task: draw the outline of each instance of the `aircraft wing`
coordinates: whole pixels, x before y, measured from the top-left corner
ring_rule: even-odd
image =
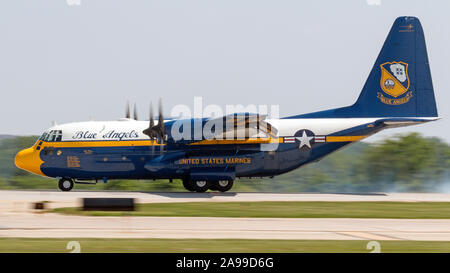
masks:
[[[236,113],[217,118],[211,118],[206,122],[210,124],[214,124],[217,126],[221,126],[221,130],[215,130],[219,133],[215,133],[218,137],[221,133],[223,138],[228,138],[236,132],[243,131],[245,132],[245,137],[248,138],[249,132],[250,130],[264,133],[268,137],[276,137],[278,133],[277,129],[265,121],[267,115],[263,115],[251,113]]]

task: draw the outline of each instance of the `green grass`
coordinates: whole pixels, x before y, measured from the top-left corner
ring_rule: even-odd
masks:
[[[450,202],[335,202],[189,202],[185,203],[161,203],[139,204],[136,211],[130,212],[100,211],[82,211],[78,208],[59,208],[52,211],[58,213],[81,215],[96,216],[175,216],[198,217],[264,217],[287,218],[385,218],[408,219],[450,219]]]
[[[294,252],[299,253],[306,252],[310,253],[329,252],[335,252],[339,253],[348,252],[355,252],[366,253],[371,251],[366,249],[368,241],[344,241],[312,240],[247,240],[225,239],[100,239],[96,238],[88,239],[67,238],[57,239],[48,239],[0,238],[0,252],[4,253],[15,252],[71,252],[66,248],[69,241],[79,241],[82,253],[93,252],[161,252],[167,253],[180,252],[236,252],[240,253],[251,252]],[[418,241],[379,241],[381,248],[381,252],[450,252],[450,242]]]

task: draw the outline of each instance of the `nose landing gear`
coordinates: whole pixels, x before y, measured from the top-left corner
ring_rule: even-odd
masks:
[[[74,181],[72,179],[68,178],[61,178],[58,183],[58,186],[61,191],[69,191],[73,188],[74,184]]]

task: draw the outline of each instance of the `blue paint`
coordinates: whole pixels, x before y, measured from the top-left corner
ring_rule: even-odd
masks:
[[[45,175],[52,177],[69,177],[79,179],[103,180],[108,179],[152,179],[183,178],[192,174],[210,179],[214,177],[254,177],[278,175],[292,170],[310,162],[318,160],[332,152],[350,143],[351,142],[317,143],[312,142],[311,149],[305,146],[299,149],[299,143],[280,143],[276,151],[272,152],[260,151],[260,144],[247,144],[243,145],[235,144],[207,145],[184,145],[174,149],[170,149],[161,154],[158,146],[154,150],[148,146],[91,147],[89,147],[90,153],[86,154],[86,147],[58,148],[60,155],[54,153],[50,154],[41,151],[40,156],[44,162],[40,168]],[[378,126],[369,127],[362,125],[332,135],[339,136],[370,134],[379,130],[383,126],[382,122]],[[179,164],[182,159],[198,159],[201,163],[201,159],[222,160],[222,163],[213,162],[213,164]],[[68,167],[67,157],[76,157],[79,162],[79,167]],[[226,159],[234,159],[243,160],[247,163],[227,164]],[[208,170],[216,175],[205,175]]]

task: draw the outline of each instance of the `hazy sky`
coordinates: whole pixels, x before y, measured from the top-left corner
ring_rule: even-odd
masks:
[[[149,101],[156,102],[161,97],[168,113],[172,106],[179,104],[193,105],[193,96],[202,96],[205,104],[279,104],[281,117],[349,105],[356,100],[395,17],[408,15],[420,17],[425,33],[439,115],[444,119],[429,124],[385,131],[372,140],[407,131],[418,131],[429,136],[438,136],[450,143],[450,109],[446,106],[450,98],[450,1],[381,0],[381,5],[368,5],[366,0],[341,1],[255,0],[159,0],[81,0],[81,5],[69,6],[65,0],[6,0],[0,2],[0,88],[2,96],[0,103],[1,118],[0,133],[19,134],[39,134],[55,120],[59,123],[87,120],[91,117],[97,120],[111,120],[123,117],[126,100],[137,103],[140,117],[147,118]]]

